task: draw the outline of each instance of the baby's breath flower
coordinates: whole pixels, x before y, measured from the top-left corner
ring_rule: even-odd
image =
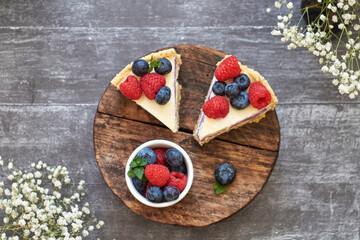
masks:
[[[305,28],[299,19],[292,19],[292,14],[299,10],[292,10],[293,4],[288,0],[279,0],[274,3],[275,8],[281,8],[280,14],[276,17],[278,21],[275,28],[270,32],[273,36],[281,36],[281,42],[289,42],[286,47],[290,50],[300,47],[305,47],[314,55],[319,57],[319,64],[325,64],[321,68],[322,73],[329,73],[336,77],[332,82],[333,85],[337,86],[340,94],[348,94],[352,100],[359,94],[360,88],[360,71],[359,67],[360,63],[360,31],[360,22],[356,10],[358,6],[354,6],[360,2],[356,0],[341,0],[335,1],[325,0],[327,1],[318,0],[319,6],[323,8],[318,17],[317,15],[312,22],[307,22]],[[316,14],[311,5],[308,6],[302,10],[301,19],[309,20],[309,13]],[[333,30],[336,27],[340,30],[336,37],[333,36],[337,33]],[[341,44],[345,48],[338,48]],[[283,6],[286,6],[287,11]]]
[[[2,231],[8,229],[10,236],[6,236],[6,232],[2,232],[0,240],[7,239],[12,240],[24,239],[73,239],[78,240],[88,236],[94,230],[94,226],[89,224],[95,224],[97,220],[91,217],[90,213],[89,203],[85,203],[80,206],[82,200],[83,192],[69,192],[67,188],[62,188],[63,184],[67,184],[71,182],[67,168],[62,166],[52,167],[41,161],[30,165],[32,169],[23,172],[15,168],[12,161],[9,161],[6,168],[9,170],[13,170],[8,176],[11,188],[4,188],[4,182],[0,182],[0,193],[4,193],[3,197],[0,201],[0,208],[4,211],[7,216],[3,218],[3,222],[7,227],[1,226]],[[85,191],[85,181],[82,180],[77,184],[81,191]],[[103,224],[103,220],[96,223],[96,228],[100,228]],[[0,166],[5,165],[1,161]],[[16,228],[16,234],[13,234]]]

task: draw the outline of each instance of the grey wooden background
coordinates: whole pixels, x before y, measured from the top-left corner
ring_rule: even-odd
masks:
[[[87,200],[96,216],[104,220],[106,224],[104,228],[91,236],[91,240],[98,236],[104,239],[229,239],[359,239],[360,201],[359,157],[360,153],[360,99],[351,101],[348,97],[340,95],[331,83],[332,77],[321,74],[318,59],[302,48],[289,52],[278,37],[271,36],[270,31],[276,23],[276,13],[268,14],[264,10],[274,2],[267,0],[250,1],[240,0],[167,1],[113,0],[15,0],[0,0],[0,154],[4,159],[15,158],[15,164],[25,166],[34,161],[42,160],[50,164],[57,164],[63,160],[71,169],[71,174],[84,167],[82,177],[87,183]],[[274,170],[264,189],[250,205],[230,218],[205,228],[183,228],[152,222],[132,212],[106,186],[98,170],[94,155],[92,130],[94,116],[98,102],[109,82],[119,70],[134,59],[153,50],[179,44],[195,44],[215,48],[235,55],[245,63],[261,72],[268,79],[280,100],[276,108],[281,126],[281,141],[279,157]]]

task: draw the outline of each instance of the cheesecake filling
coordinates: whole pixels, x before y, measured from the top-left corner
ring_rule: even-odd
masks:
[[[236,123],[231,125],[227,128],[221,130],[212,134],[205,136],[207,137],[201,138],[199,134],[199,133],[204,122],[205,114],[202,113],[202,114],[201,118],[199,122],[199,126],[196,132],[196,136],[199,140],[200,143],[204,143],[205,142],[209,139],[215,137],[213,136],[219,135],[223,133],[228,131],[228,130],[238,126],[243,125],[248,122],[258,117],[269,110],[271,108],[268,106],[265,107],[259,110],[259,112],[255,114],[250,117],[244,119]]]
[[[169,74],[164,75],[166,82],[166,86],[170,87],[171,92],[171,96],[169,102],[164,105],[160,105],[155,102],[155,100],[151,100],[147,99],[144,93],[141,98],[134,101],[139,105],[145,109],[155,117],[159,120],[171,130],[174,132],[176,132],[178,128],[178,89],[179,87],[177,81],[176,81],[179,70],[177,63],[177,58],[176,56],[168,60],[172,63],[173,69]],[[173,114],[174,117],[169,117],[169,114]]]

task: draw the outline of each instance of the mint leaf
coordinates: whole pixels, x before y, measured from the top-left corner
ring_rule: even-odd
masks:
[[[149,73],[155,68],[162,66],[162,63],[159,61],[153,59],[153,56],[151,56],[151,58],[149,66],[150,66],[148,71]]]
[[[138,179],[142,179],[144,174],[144,168],[142,167],[138,167],[133,170],[134,172],[134,173]]]
[[[130,164],[131,169],[132,168],[135,168],[141,166],[145,166],[147,164],[147,160],[146,160],[142,158],[137,156],[137,157],[134,158]]]
[[[145,182],[149,181],[148,180],[145,175],[146,174],[144,174],[141,180]]]
[[[140,158],[141,160],[139,166],[145,166],[147,164],[147,160]]]
[[[216,194],[220,194],[224,192],[228,187],[228,185],[223,185],[216,181],[215,181],[213,185],[214,189]]]
[[[127,173],[128,177],[132,178],[136,176],[133,170],[129,170]]]
[[[133,160],[130,164],[130,167],[133,168],[138,167],[139,166],[136,161]]]

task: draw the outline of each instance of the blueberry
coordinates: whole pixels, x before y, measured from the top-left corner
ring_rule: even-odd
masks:
[[[225,91],[226,83],[224,82],[217,81],[213,84],[212,89],[212,90],[216,96],[217,95],[223,96],[225,95]]]
[[[161,58],[157,60],[160,61],[162,65],[159,67],[155,67],[155,72],[159,74],[164,75],[170,73],[172,71],[172,67],[171,63],[168,59],[164,58]]]
[[[245,90],[249,87],[250,83],[250,78],[245,74],[241,74],[239,75],[233,79],[233,82],[238,83],[240,88],[240,90],[244,91]]]
[[[180,172],[186,175],[187,173],[187,169],[185,163],[186,162],[182,162],[184,163],[179,166],[169,166],[170,173],[171,172]]]
[[[173,201],[177,199],[178,199],[178,198],[180,194],[180,192],[178,188],[173,186],[168,186],[164,188],[163,194],[166,201]]]
[[[239,110],[246,108],[250,103],[248,95],[248,93],[244,91],[241,91],[239,96],[230,100],[230,104],[235,108]]]
[[[216,181],[223,185],[227,185],[231,183],[232,183],[236,176],[236,171],[232,164],[228,163],[224,163],[220,165],[215,169],[215,175]]]
[[[146,197],[149,201],[157,203],[159,203],[161,202],[163,197],[163,193],[161,189],[160,188],[156,186],[153,186],[149,188],[146,193]]]
[[[136,156],[141,158],[147,160],[147,165],[152,164],[156,164],[157,158],[156,154],[154,152],[151,148],[144,148],[140,150]]]
[[[238,84],[233,82],[234,83],[228,83],[230,84],[226,85],[225,90],[225,94],[231,99],[236,98],[240,93],[240,89]]]
[[[132,71],[135,75],[140,76],[142,76],[148,73],[149,66],[148,62],[143,59],[138,59],[134,61],[132,65]]]
[[[159,104],[161,105],[165,105],[169,100],[171,96],[171,91],[169,87],[165,86],[163,86],[156,95],[155,97],[155,101]]]
[[[170,148],[166,150],[165,157],[166,161],[170,166],[177,167],[181,166],[184,161],[183,162],[183,157],[181,153],[177,150],[172,148]]]
[[[145,189],[147,185],[147,183],[146,182],[141,180],[136,177],[135,177],[131,179],[133,180],[132,181],[135,188],[139,193],[142,193]]]

